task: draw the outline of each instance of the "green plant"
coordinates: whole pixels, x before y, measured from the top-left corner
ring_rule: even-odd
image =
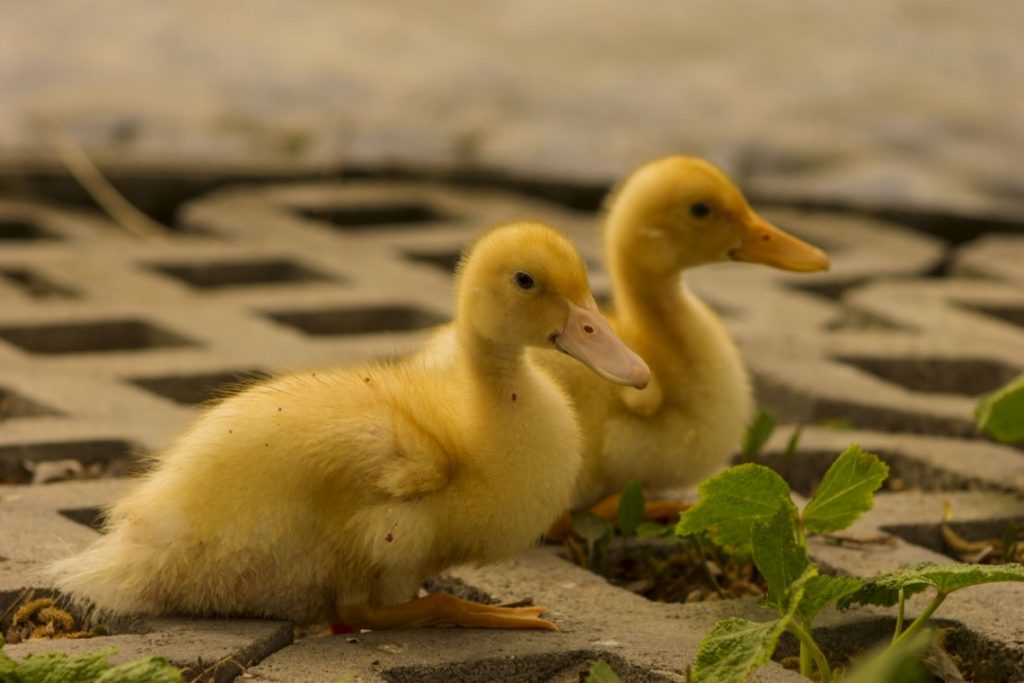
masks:
[[[573,513],[573,531],[586,543],[586,565],[592,569],[603,563],[606,558],[607,548],[615,533],[615,527],[607,520],[587,510]],[[631,480],[624,488],[618,503],[616,518],[617,527],[622,539],[623,552],[627,551],[628,537],[640,535],[640,528],[647,529],[643,521],[645,504],[645,497],[639,480]]]
[[[617,515],[618,528],[624,540],[624,545],[627,538],[636,534],[639,524],[644,520],[645,498],[641,483],[634,479],[625,486],[619,500]]]
[[[930,630],[925,630],[897,645],[880,646],[854,662],[848,674],[843,677],[843,683],[921,683],[932,680],[921,661],[926,651],[934,639],[934,635]]]
[[[800,672],[809,678],[816,669],[822,683],[833,680],[832,668],[812,636],[812,621],[826,606],[837,603],[843,608],[858,604],[898,605],[897,625],[891,646],[902,647],[919,632],[951,591],[991,581],[1024,581],[1024,566],[941,565],[930,564],[906,568],[867,580],[819,575],[818,566],[807,557],[806,534],[827,534],[846,528],[873,506],[873,495],[888,475],[888,467],[874,455],[852,444],[829,468],[811,499],[800,511],[792,501],[788,484],[771,469],[747,462],[713,477],[699,486],[700,501],[682,515],[675,531],[680,536],[703,534],[738,556],[750,556],[769,585],[764,604],[778,613],[777,619],[760,623],[737,618],[722,620],[704,637],[697,655],[692,681],[740,681],[769,660],[783,631],[791,633],[800,643]],[[903,625],[905,598],[930,588],[936,590],[932,601],[907,628]]]
[[[589,670],[583,683],[622,683],[622,680],[612,667],[603,660],[598,660]]]
[[[0,651],[0,680],[4,683],[48,683],[58,681],[62,683],[183,683],[181,672],[161,657],[153,656],[111,667],[106,659],[117,651],[113,647],[76,657],[70,657],[63,653],[33,654],[17,662],[4,653]],[[0,637],[0,650],[6,643]]]
[[[748,426],[741,444],[741,454],[747,462],[759,453],[774,431],[776,423],[773,413],[760,408],[753,421]]]
[[[774,415],[766,410],[760,408],[754,419],[747,427],[741,445],[741,455],[744,461],[750,462],[759,454],[776,429],[777,424]],[[788,440],[783,456],[783,460],[790,460],[795,456],[802,433],[803,425],[797,425]]]
[[[613,526],[605,519],[587,510],[582,510],[573,513],[572,518],[573,531],[585,542],[586,549],[580,564],[591,569],[596,569],[604,565],[607,554],[607,549],[614,532]]]
[[[975,419],[981,429],[997,440],[1006,443],[1013,443],[1024,441],[1024,374],[1003,387],[983,397],[976,406]]]
[[[665,524],[651,521],[642,521],[646,507],[644,494],[639,481],[630,481],[618,500],[614,524],[588,511],[580,511],[573,515],[573,535],[564,540],[568,559],[603,576],[610,582],[654,601],[675,602],[690,602],[708,599],[723,599],[764,594],[764,583],[750,559],[738,561],[708,539],[701,537],[678,538],[675,534],[675,522]],[[608,552],[617,535],[621,543],[621,553]],[[633,545],[634,538],[655,541],[640,547]]]

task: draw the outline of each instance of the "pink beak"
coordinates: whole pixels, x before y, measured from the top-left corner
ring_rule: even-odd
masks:
[[[622,342],[596,307],[581,307],[568,301],[569,311],[564,329],[552,338],[557,348],[581,361],[605,379],[618,384],[631,386],[643,390],[650,378],[650,371],[645,362]]]

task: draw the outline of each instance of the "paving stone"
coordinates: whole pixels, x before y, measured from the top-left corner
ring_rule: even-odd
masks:
[[[122,478],[27,486],[24,462],[68,459],[129,464],[135,454],[159,449],[224,385],[264,373],[399,355],[415,349],[426,328],[451,316],[452,264],[467,240],[488,225],[522,216],[549,220],[570,233],[590,262],[595,290],[607,292],[595,215],[514,192],[435,182],[260,183],[226,186],[181,204],[174,234],[154,244],[133,238],[97,214],[51,200],[3,201],[0,218],[20,225],[0,251],[0,471],[8,485],[0,487],[0,613],[28,588],[46,594],[45,564],[90,542],[96,511],[128,485]],[[754,374],[760,400],[783,423],[759,459],[783,473],[800,496],[809,496],[834,456],[853,441],[888,461],[893,475],[872,511],[839,539],[811,542],[815,558],[832,571],[863,576],[921,559],[947,560],[937,539],[944,501],[951,502],[956,528],[983,534],[999,533],[1005,521],[1024,522],[1024,452],[977,435],[971,415],[978,396],[1024,370],[1024,330],[1009,311],[1024,310],[1024,294],[1003,259],[992,256],[993,270],[984,267],[998,238],[957,246],[874,217],[773,207],[766,216],[829,250],[835,264],[830,272],[805,276],[738,264],[701,268],[687,276],[688,285],[722,311]],[[573,680],[599,657],[634,681],[682,680],[703,634],[725,616],[768,617],[755,600],[669,605],[649,602],[563,560],[558,549],[545,546],[501,566],[457,569],[438,584],[457,593],[501,601],[530,599],[549,608],[559,633],[501,633],[444,629],[293,640],[288,624],[180,619],[133,621],[112,636],[80,642],[27,643],[5,647],[17,658],[41,650],[82,651],[114,644],[125,658],[158,651],[182,666],[236,659],[254,680],[443,680]],[[1020,677],[1024,637],[1018,617],[1024,596],[1018,587],[989,586],[954,594],[941,609],[962,658],[988,662],[1004,678]],[[891,614],[871,609],[824,615],[819,635],[839,652],[882,636]],[[792,460],[781,455],[796,424],[804,425],[799,450]],[[757,680],[799,680],[774,664],[760,671]],[[230,680],[241,668],[224,666],[217,680]]]
[[[117,650],[107,660],[114,665],[158,654],[182,670],[187,680],[199,680],[220,683],[234,680],[249,666],[292,642],[292,626],[285,622],[262,621],[153,619],[136,622],[132,627],[142,632],[74,640],[37,640],[5,645],[4,652],[17,661],[32,655],[53,652],[62,652],[74,657],[111,647]]]
[[[994,278],[1020,284],[1024,282],[1024,237],[1011,235],[986,235],[960,248],[952,264],[952,270],[955,274],[967,277]],[[1024,311],[1006,309],[1005,317],[1015,324],[1024,326]],[[996,308],[989,312],[1000,317],[1005,316],[999,312],[1005,309]]]
[[[186,0],[160,12],[107,1],[85,7],[65,0],[56,9],[25,2],[8,8],[0,32],[0,156],[18,163],[52,158],[38,115],[56,118],[101,161],[165,167],[180,163],[219,165],[225,169],[271,163],[290,164],[313,174],[351,164],[456,167],[610,181],[632,165],[670,149],[712,156],[761,194],[868,207],[894,207],[945,216],[1005,216],[1024,202],[1018,165],[1024,142],[1016,92],[1022,63],[1016,28],[1024,19],[1020,3],[1007,0],[968,5],[952,0],[865,0],[854,12],[843,6],[802,1],[767,7],[754,3],[664,3],[640,13],[614,2],[518,2],[513,8],[450,0],[424,8],[412,3],[384,7],[372,2],[252,7],[241,18],[234,3]]]

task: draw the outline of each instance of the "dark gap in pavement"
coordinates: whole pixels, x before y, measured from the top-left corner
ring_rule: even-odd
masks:
[[[13,326],[0,328],[0,338],[26,351],[39,354],[60,354],[141,350],[163,347],[191,346],[195,344],[185,338],[144,321],[136,320],[103,321]]]
[[[458,263],[461,257],[461,252],[458,250],[441,250],[437,251],[407,251],[403,254],[408,260],[433,266],[443,271],[448,274],[454,274]]]
[[[876,377],[916,392],[931,393],[942,393],[978,396],[994,391],[1016,378],[1021,373],[1019,369],[995,360],[979,358],[886,358],[846,355],[835,358],[840,362],[853,366]]]
[[[102,532],[106,519],[106,513],[105,509],[98,507],[87,507],[83,508],[59,509],[57,513],[72,521],[92,529],[98,532]]]
[[[196,405],[226,397],[245,387],[269,377],[268,373],[258,369],[230,370],[218,372],[130,378],[128,381],[148,391],[183,405]]]
[[[25,268],[5,268],[0,270],[0,275],[18,286],[24,293],[33,298],[41,299],[50,298],[58,298],[73,299],[79,296],[76,290],[57,284],[35,271]]]
[[[218,261],[199,263],[180,263],[150,264],[152,269],[185,282],[194,287],[202,289],[216,289],[237,286],[338,280],[317,272],[310,268],[286,259],[262,259],[253,260]]]
[[[183,229],[177,222],[178,208],[186,202],[223,187],[275,183],[359,180],[388,181],[414,181],[451,184],[458,187],[510,191],[582,212],[593,213],[599,210],[612,186],[611,182],[576,180],[546,176],[533,176],[484,167],[469,169],[428,167],[422,165],[357,164],[346,167],[340,174],[325,176],[320,166],[316,170],[304,167],[243,172],[234,169],[181,169],[174,171],[116,168],[103,169],[108,179],[133,204],[152,218],[172,228]],[[864,216],[901,224],[942,239],[955,246],[991,232],[1021,234],[1024,230],[1024,219],[997,215],[968,215],[952,210],[911,209],[896,207],[867,207],[844,201],[793,198],[781,200],[753,193],[750,198],[753,206],[812,210]],[[0,193],[21,197],[32,197],[66,204],[98,208],[86,192],[60,167],[16,168],[0,168]]]
[[[1024,306],[967,304],[959,304],[964,308],[997,318],[1003,321],[1016,325],[1020,327],[1024,327]]]
[[[58,416],[62,415],[59,411],[26,398],[14,391],[0,386],[0,422],[7,419],[46,416]]]
[[[54,239],[55,236],[41,228],[34,222],[20,219],[0,218],[0,241],[28,241],[50,239]]]
[[[866,217],[902,225],[938,238],[955,247],[970,241],[984,234],[999,233],[1024,234],[1024,219],[998,215],[970,215],[951,210],[910,209],[891,206],[870,207],[837,200],[795,199],[777,200],[771,196],[750,196],[752,206],[789,208]]]
[[[47,462],[64,469],[53,474],[64,480],[65,469],[70,470],[74,478],[124,475],[136,468],[140,451],[134,444],[123,440],[107,439],[102,440],[62,441],[0,446],[0,483],[25,484],[31,482],[33,471]]]
[[[966,679],[975,683],[1000,683],[1013,680],[1019,675],[1019,655],[1008,648],[974,633],[957,623],[941,619],[941,607],[939,611],[940,618],[930,620],[930,626],[941,633],[940,639],[947,654],[953,657]],[[835,627],[814,629],[813,636],[830,662],[840,662],[849,665],[851,659],[865,654],[874,647],[890,643],[895,629],[895,618],[876,618]],[[787,632],[782,637],[772,659],[777,662],[798,656],[799,648],[797,639]]]
[[[447,317],[412,306],[389,306],[365,307],[353,306],[291,312],[265,312],[267,316],[280,323],[297,329],[307,334],[318,336],[379,333],[425,329],[448,321]]]
[[[296,212],[303,217],[319,222],[326,223],[336,228],[348,231],[355,231],[376,228],[401,228],[420,227],[427,224],[453,221],[455,217],[442,212],[428,203],[416,201],[370,203],[357,201],[338,203],[320,207],[297,207]]]
[[[671,677],[631,664],[625,659],[615,654],[594,650],[571,650],[566,652],[553,652],[446,662],[441,664],[402,666],[394,667],[382,672],[382,678],[390,683],[450,683],[455,680],[464,683],[492,683],[497,680],[506,683],[525,683],[575,681],[585,681],[590,668],[599,660],[604,660],[623,680],[632,683],[665,683],[678,680],[676,676]]]
[[[883,484],[883,490],[900,491],[909,489],[927,492],[943,491],[1004,490],[995,483],[969,477],[943,469],[905,454],[871,448],[870,450],[890,467],[889,476]],[[839,455],[839,451],[823,450],[803,450],[798,449],[790,458],[780,451],[770,451],[762,453],[748,460],[736,455],[732,463],[753,462],[769,467],[778,473],[790,484],[791,488],[805,497],[812,495],[828,469]],[[782,428],[787,434],[791,433],[791,427]]]
[[[894,534],[909,543],[920,546],[945,555],[958,562],[963,561],[944,543],[939,523],[923,524],[891,525],[883,527],[884,531]],[[981,541],[989,539],[1001,539],[1008,525],[1012,525],[1019,530],[1024,524],[1024,518],[1006,518],[964,521],[955,521],[956,511],[953,507],[952,512],[954,519],[947,523],[956,534],[968,541]]]

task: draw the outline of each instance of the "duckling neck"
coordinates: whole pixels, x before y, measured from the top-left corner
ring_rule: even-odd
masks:
[[[614,304],[616,318],[621,322],[631,321],[641,324],[654,324],[662,326],[667,322],[675,322],[689,307],[688,302],[689,296],[682,284],[682,271],[674,271],[667,273],[656,273],[629,267],[624,263],[613,264],[611,275],[615,299]]]
[[[460,359],[460,372],[464,373],[467,379],[474,384],[477,391],[492,394],[502,394],[513,391],[525,368],[525,350],[521,345],[503,344],[486,338],[472,330],[460,329],[457,334],[458,352],[455,356]]]

